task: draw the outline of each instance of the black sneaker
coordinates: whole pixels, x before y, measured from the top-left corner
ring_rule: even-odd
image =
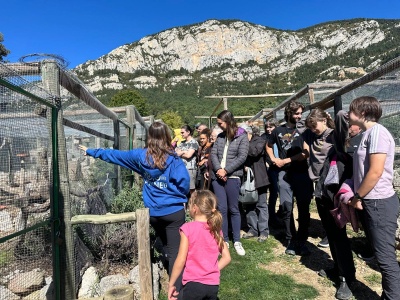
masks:
[[[336,292],[335,297],[340,300],[346,300],[350,299],[353,295],[347,283],[346,282],[345,278],[340,276],[339,278],[340,280],[339,287]]]
[[[322,269],[317,272],[318,275],[322,277],[327,278],[332,281],[335,282],[338,280],[339,276],[338,270],[336,268],[333,268],[329,269]]]
[[[366,262],[370,262],[374,260],[375,258],[376,257],[372,254],[363,254],[359,253],[358,252],[357,257],[365,261]]]
[[[326,236],[318,243],[318,247],[326,248],[329,247],[329,244],[327,236]]]
[[[296,246],[295,242],[294,242],[290,240],[288,240],[287,243],[288,243],[287,247],[285,251],[285,254],[293,256],[297,255],[296,254]]]

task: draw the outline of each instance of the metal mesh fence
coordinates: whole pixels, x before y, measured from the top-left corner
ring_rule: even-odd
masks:
[[[117,114],[107,109],[69,72],[60,69],[54,61],[49,65],[44,62],[14,65],[12,69],[0,63],[0,180],[0,289],[0,299],[27,296],[33,293],[51,294],[54,299],[72,299],[83,293],[80,289],[83,274],[91,267],[97,267],[99,277],[114,274],[122,269],[125,275],[137,260],[136,231],[135,222],[126,222],[104,225],[83,224],[71,226],[71,218],[80,215],[104,215],[109,212],[118,213],[136,209],[131,207],[124,207],[126,198],[133,195],[117,195],[125,183],[133,180],[132,174],[113,165],[84,156],[77,146],[82,144],[92,148],[117,148],[124,150],[144,146],[147,126],[135,110],[133,117],[134,139],[130,138],[131,133],[127,125],[128,113],[124,111]],[[50,117],[54,107],[62,112],[57,123],[60,129],[56,135],[51,130],[55,120]],[[51,202],[55,174],[60,176],[59,199]],[[57,174],[52,167],[52,146],[57,143]],[[98,292],[104,293],[100,285],[98,290],[85,291],[94,295]],[[59,221],[64,221],[64,230],[58,231]],[[141,199],[137,198],[136,208],[141,206]],[[68,78],[67,84],[59,82],[65,79],[65,73]],[[138,198],[140,194],[135,186],[134,193]],[[59,245],[61,250],[54,249],[54,245]]]
[[[21,90],[31,93],[53,104],[53,97],[41,87],[40,79],[34,74],[21,77],[0,63],[0,138],[0,262],[0,285],[7,286],[7,290],[1,290],[0,299],[14,299],[13,297],[26,296],[34,292],[38,292],[46,295],[49,287],[46,283],[53,274],[51,229],[50,225],[51,213],[50,193],[51,189],[51,172],[52,149],[49,119],[41,113],[43,105],[31,97],[21,94]]]

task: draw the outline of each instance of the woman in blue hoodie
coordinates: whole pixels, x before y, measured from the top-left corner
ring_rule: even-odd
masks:
[[[160,122],[156,122],[149,126],[147,148],[130,150],[128,151],[109,149],[89,149],[81,144],[79,147],[87,155],[121,166],[138,173],[142,176],[144,181],[143,188],[143,199],[145,207],[149,208],[150,218],[150,222],[156,233],[160,238],[166,251],[167,258],[169,261],[169,274],[170,274],[179,250],[180,238],[179,228],[185,223],[185,214],[184,205],[187,201],[186,195],[189,193],[189,187],[190,181],[188,172],[183,162],[176,154],[171,145],[171,137],[168,129],[166,125]],[[176,284],[181,287],[181,278],[178,278]]]

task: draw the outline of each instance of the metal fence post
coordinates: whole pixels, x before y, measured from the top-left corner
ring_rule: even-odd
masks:
[[[63,117],[61,111],[58,111],[56,124],[57,132],[52,138],[58,140],[53,142],[54,151],[57,151],[56,162],[53,158],[53,178],[49,181],[54,183],[54,175],[59,176],[59,189],[53,185],[54,193],[58,193],[58,199],[53,199],[53,201],[58,201],[58,207],[59,219],[54,221],[59,223],[59,231],[53,233],[55,242],[61,244],[59,248],[59,256],[56,265],[59,269],[54,271],[59,273],[60,281],[60,299],[70,300],[75,298],[76,291],[75,288],[75,273],[74,250],[74,244],[71,224],[70,197],[68,174],[68,166],[66,154],[65,139],[63,124]],[[42,80],[46,88],[54,97],[60,97],[59,72],[59,67],[55,61],[44,61],[42,67]],[[54,170],[58,168],[58,173]]]

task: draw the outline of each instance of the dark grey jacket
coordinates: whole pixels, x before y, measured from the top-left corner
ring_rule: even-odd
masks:
[[[239,127],[234,138],[230,143],[228,147],[225,169],[227,173],[227,177],[234,176],[243,177],[243,167],[247,157],[249,148],[249,142],[246,131]],[[211,153],[211,158],[213,169],[211,176],[214,181],[216,178],[215,174],[221,167],[221,163],[223,155],[226,142],[226,133],[222,131],[218,136],[212,148]]]

